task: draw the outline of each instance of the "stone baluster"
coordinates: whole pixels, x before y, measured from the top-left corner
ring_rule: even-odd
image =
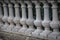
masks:
[[[15,16],[14,20],[13,20],[16,25],[13,29],[12,31],[14,32],[18,32],[20,29],[21,28],[20,23],[20,18],[19,11],[19,7],[18,3],[15,3],[15,7],[14,5],[15,9]]]
[[[49,6],[47,2],[42,3],[44,4],[43,8],[44,6],[44,20],[42,22],[43,28],[44,26],[44,31],[41,33],[40,34],[42,38],[47,38],[50,33],[51,33],[50,28],[50,24],[49,13]]]
[[[3,4],[4,15],[2,19],[5,23],[3,27],[2,26],[3,31],[7,31],[8,25],[9,27],[8,20],[8,14],[7,5],[8,4],[4,3]]]
[[[21,5],[22,13],[22,17],[20,21],[20,23],[22,24],[22,28],[18,31],[23,34],[24,34],[27,29],[26,20],[27,19],[26,16],[26,7],[25,3],[21,1]]]
[[[50,25],[53,30],[53,31],[49,36],[49,37],[54,38],[56,39],[60,34],[59,29],[59,25],[58,14],[57,7],[58,9],[57,3],[53,1],[52,4],[52,20],[50,24]]]
[[[32,35],[35,36],[39,36],[42,31],[43,31],[41,25],[42,25],[41,14],[40,7],[40,3],[36,1],[35,3],[36,13],[36,21],[35,19],[34,23],[37,28],[33,33],[32,31]]]
[[[0,26],[1,30],[0,28],[1,31],[3,26],[2,17],[3,17],[2,12],[2,6],[0,2]]]
[[[8,5],[9,9],[9,14],[8,21],[10,24],[8,29],[7,27],[7,31],[10,32],[11,32],[14,27],[13,18],[14,20],[13,11],[13,6],[10,2]]]
[[[33,24],[34,26],[34,22],[32,10],[32,3],[28,1],[27,0],[28,8],[28,20],[27,18],[26,22],[29,27],[25,33],[27,35],[31,35],[34,30],[35,30]]]

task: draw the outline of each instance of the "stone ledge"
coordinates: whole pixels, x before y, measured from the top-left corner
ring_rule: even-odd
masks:
[[[46,40],[48,39],[43,39],[35,37],[23,35],[18,33],[6,32],[2,31],[1,30],[0,35],[4,40]]]
[[[21,34],[19,33],[14,33],[10,32],[0,31],[0,37],[5,40],[60,40],[60,35],[56,38],[58,39],[50,38],[49,37],[47,38],[36,37],[29,35],[31,36]]]
[[[21,34],[20,33],[16,33],[10,32],[0,31],[0,35],[2,39],[7,40],[60,40],[60,35],[56,38],[58,39],[51,38],[49,37],[47,38],[35,37],[31,35],[30,36]]]

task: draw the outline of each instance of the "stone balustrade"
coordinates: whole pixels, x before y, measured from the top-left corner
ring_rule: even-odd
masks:
[[[22,38],[22,36],[21,37],[21,40],[55,40],[60,40],[60,29],[59,31],[60,27],[60,21],[58,15],[58,11],[59,13],[58,9],[58,5],[59,1],[57,1],[51,0],[53,1],[47,0],[39,0],[41,1],[37,0],[39,1],[35,0],[36,1],[31,0],[25,1],[27,0],[21,1],[23,0],[6,0],[2,1],[4,0],[0,1],[0,28],[1,32],[0,33],[3,34],[5,33],[3,32],[8,33],[4,35],[8,35],[9,37],[10,34],[14,34],[12,35],[10,37],[16,34],[18,35],[19,33],[19,36],[22,35],[23,35],[24,38],[25,37],[25,38],[26,39]],[[41,8],[43,8],[43,14],[41,9]],[[31,38],[37,38],[35,39],[29,39]],[[34,11],[33,8],[35,9],[35,12],[32,11]],[[8,39],[8,40],[12,39],[11,40],[12,40],[14,39],[9,38],[11,39]],[[49,14],[53,13],[52,14],[52,15]],[[52,18],[50,18],[51,15]],[[43,20],[42,18],[43,16]],[[1,36],[3,36],[2,34]],[[17,40],[16,38],[15,40]],[[53,12],[50,12],[51,11]]]

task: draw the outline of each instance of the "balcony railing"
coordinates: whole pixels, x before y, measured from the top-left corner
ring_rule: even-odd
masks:
[[[59,32],[60,26],[60,21],[58,15],[59,10],[58,12],[58,6],[59,0],[58,1],[50,0],[40,0],[38,1],[34,0],[26,1],[28,0],[21,1],[23,0],[9,0],[11,1],[7,0],[3,0],[5,1],[1,0],[0,3],[0,30],[5,32],[14,33],[18,33],[22,35],[33,37],[42,38],[42,39],[55,40],[60,40],[59,36],[60,38],[60,30]],[[26,40],[28,40],[27,38]]]

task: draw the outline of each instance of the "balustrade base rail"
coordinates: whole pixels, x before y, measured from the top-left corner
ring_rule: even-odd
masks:
[[[18,33],[9,32],[1,31],[0,32],[0,37],[4,40],[60,40],[60,35],[57,39],[51,38],[53,39],[49,38],[43,38],[39,37],[41,38],[37,37],[29,36]]]
[[[0,31],[0,37],[4,40],[47,40],[49,39],[44,39],[36,37],[23,35],[18,33],[14,33],[10,32]]]

